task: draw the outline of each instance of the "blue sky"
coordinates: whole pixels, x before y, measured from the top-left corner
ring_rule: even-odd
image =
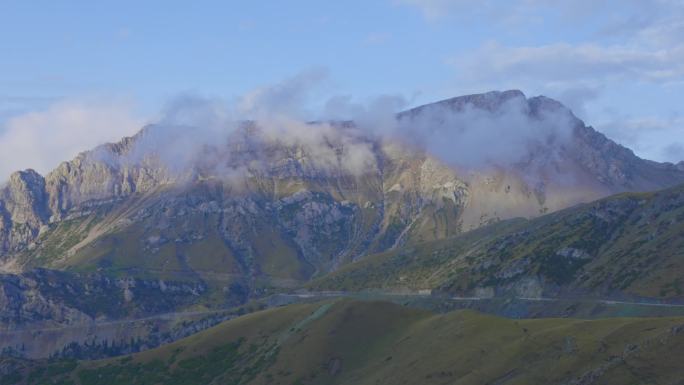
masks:
[[[401,95],[410,106],[468,93],[517,88],[529,95],[546,94],[567,104],[588,123],[645,157],[663,161],[684,160],[684,2],[680,0],[554,0],[465,1],[459,0],[273,1],[22,1],[0,0],[0,155],[33,139],[41,142],[24,156],[0,157],[0,174],[20,164],[46,171],[56,162],[102,141],[113,140],[154,119],[164,104],[177,95],[188,92],[226,100],[295,75],[312,71],[326,74],[317,91],[317,98],[346,94],[361,102],[380,95]]]

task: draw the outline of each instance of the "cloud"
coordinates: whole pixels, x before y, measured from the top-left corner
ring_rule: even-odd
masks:
[[[470,54],[453,58],[450,62],[454,65],[459,77],[474,82],[518,82],[522,84],[534,84],[559,88],[569,87],[579,84],[596,87],[608,81],[640,81],[661,84],[680,82],[684,79],[684,44],[664,49],[652,50],[622,45],[606,46],[591,43],[578,45],[564,43],[536,46],[508,47],[491,41]]]
[[[552,90],[554,96],[572,111],[577,116],[581,119],[585,119],[588,116],[587,107],[590,103],[594,103],[599,97],[602,90],[602,86],[568,86],[561,89]]]
[[[681,83],[684,79],[684,43],[681,38],[684,34],[684,2],[677,0],[562,0],[552,2],[539,0],[485,0],[476,5],[464,0],[399,0],[395,3],[417,8],[430,20],[453,16],[482,25],[515,24],[529,30],[530,24],[566,23],[573,27],[578,21],[589,30],[589,38],[582,42],[558,42],[541,44],[515,45],[504,39],[505,43],[490,40],[481,44],[479,48],[456,54],[447,61],[456,68],[459,84],[479,85],[479,89],[500,89],[504,83],[518,88],[539,90],[578,87],[596,87],[610,81],[641,81],[659,84]]]
[[[285,115],[303,117],[312,112],[305,110],[317,91],[321,89],[330,77],[326,68],[315,68],[298,74],[290,78],[275,84],[258,88],[239,97],[234,110],[242,116],[251,119],[261,116]]]
[[[515,79],[526,84],[543,82],[564,86],[570,83],[595,84],[614,80],[645,81],[663,84],[682,81],[684,77],[684,44],[681,39],[684,29],[684,2],[677,0],[564,0],[551,2],[539,0],[520,0],[505,2],[488,0],[489,8],[502,10],[497,13],[489,13],[490,21],[495,23],[502,18],[510,18],[515,14],[527,28],[531,22],[566,23],[573,27],[579,21],[588,28],[588,37],[582,42],[560,42],[532,45],[522,45],[500,44],[495,41],[486,42],[474,51],[459,54],[450,61],[467,75],[476,74],[480,78]],[[459,2],[445,1],[450,4]]]
[[[656,135],[652,132],[668,132],[681,135],[680,126],[663,118],[657,121],[651,117],[615,117],[605,112],[610,109],[620,109],[619,105],[608,106],[621,101],[602,95],[615,90],[624,90],[640,95],[640,88],[668,87],[670,95],[684,84],[684,42],[681,38],[684,34],[684,2],[679,0],[619,1],[572,1],[544,2],[536,0],[509,1],[501,10],[508,8],[505,12],[489,13],[487,22],[496,23],[510,19],[506,12],[534,24],[536,16],[548,17],[552,13],[572,13],[587,29],[584,41],[516,45],[509,40],[484,42],[476,48],[455,54],[446,61],[454,69],[455,81],[460,90],[478,91],[490,89],[515,88],[548,95],[560,100],[573,109],[577,115],[591,122],[605,122],[596,125],[598,129],[633,149],[641,156],[651,159],[673,161],[677,151],[665,151],[672,138]],[[501,3],[487,0],[488,7],[493,8]],[[586,108],[589,102],[593,105],[589,112]],[[446,2],[453,5],[461,2]]]
[[[396,113],[407,107],[407,101],[402,95],[382,95],[365,102],[355,102],[350,95],[338,95],[328,99],[323,109],[321,119],[339,121],[351,120],[359,127],[370,134],[381,136],[391,135],[397,129]]]
[[[310,70],[272,85],[260,87],[241,96],[227,101],[192,95],[182,95],[168,103],[159,121],[147,127],[124,158],[113,158],[104,147],[92,154],[94,160],[112,162],[112,166],[138,164],[153,158],[160,160],[169,170],[179,176],[192,176],[198,173],[240,178],[254,172],[270,172],[279,169],[281,173],[325,171],[334,173],[361,174],[375,167],[375,156],[372,148],[373,144],[359,128],[322,120],[326,114],[314,114],[319,94],[327,81],[326,70]],[[353,110],[364,123],[378,118],[376,112]],[[392,117],[396,111],[386,113]]]
[[[134,134],[145,122],[133,113],[130,103],[115,101],[84,102],[80,101],[60,101],[42,110],[20,114],[12,117],[5,122],[0,129],[0,180],[4,180],[13,172],[20,169],[33,168],[42,173],[48,172],[62,161],[70,159],[80,152],[105,142],[119,139],[123,136]]]
[[[108,162],[113,166],[129,166],[158,161],[177,177],[218,176],[241,181],[254,173],[319,177],[321,172],[359,176],[378,169],[377,146],[384,141],[397,141],[418,150],[423,150],[449,164],[467,169],[497,166],[507,167],[522,161],[535,152],[553,158],[570,136],[575,120],[568,110],[547,99],[541,98],[530,101],[520,92],[491,92],[455,107],[447,103],[434,104],[398,119],[396,114],[406,106],[406,99],[396,95],[385,95],[362,102],[356,101],[349,96],[323,96],[327,79],[325,71],[315,70],[299,74],[276,84],[260,87],[242,96],[227,100],[186,94],[169,101],[156,123],[149,125],[122,157],[111,153],[111,147],[101,147],[91,154],[90,160]],[[42,111],[21,115],[7,122],[7,131],[0,137],[2,163],[5,175],[16,169],[32,167],[44,173],[61,161],[104,142],[135,133],[144,123],[130,112],[129,106],[114,103],[106,105],[62,102]],[[578,92],[578,99],[591,97]],[[536,108],[541,102],[545,108]]]
[[[275,174],[282,176],[307,175],[315,178],[323,172],[358,176],[378,169],[377,146],[384,141],[397,141],[417,150],[422,150],[452,165],[471,169],[496,166],[507,167],[528,157],[531,151],[543,150],[551,156],[569,137],[574,120],[568,110],[551,106],[539,114],[521,92],[485,94],[482,104],[468,102],[458,108],[444,104],[432,105],[409,118],[397,119],[397,114],[407,103],[402,96],[385,95],[363,102],[354,101],[350,96],[328,96],[320,109],[311,106],[321,94],[319,88],[326,83],[325,76],[316,71],[300,74],[273,85],[261,87],[241,97],[228,101],[184,95],[169,103],[160,121],[148,127],[124,159],[110,159],[100,153],[96,159],[128,163],[140,163],[153,156],[179,176],[211,175],[242,179],[255,173]]]
[[[495,166],[507,167],[528,159],[531,154],[535,153],[553,158],[559,155],[559,151],[563,145],[569,143],[576,121],[569,110],[545,98],[530,102],[521,92],[511,91],[506,93],[492,92],[485,94],[482,101],[465,103],[460,109],[448,103],[427,106],[418,114],[402,119],[399,124],[398,133],[404,140],[414,144],[419,143],[431,154],[450,164],[467,169],[477,169]],[[539,103],[544,107],[536,110],[531,103]]]

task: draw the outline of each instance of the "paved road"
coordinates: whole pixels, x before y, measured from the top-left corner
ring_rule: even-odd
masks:
[[[611,305],[624,305],[649,306],[671,308],[684,308],[684,304],[663,303],[659,302],[633,301],[593,298],[564,298],[542,297],[471,297],[451,296],[442,298],[456,301],[483,301],[501,299],[507,299],[527,301],[541,301],[546,302],[561,301],[574,302],[593,303]],[[307,293],[302,293],[286,294],[286,295],[304,299],[309,298],[344,297],[368,296],[387,297],[419,297],[428,298],[432,295],[428,293],[406,292],[311,292]],[[443,297],[434,297],[438,299]]]
[[[139,318],[99,321],[64,326],[15,329],[16,330],[0,330],[0,336],[15,333],[55,331],[74,328],[86,328],[107,326],[157,320],[169,320],[224,313],[234,309],[219,309],[215,310],[184,312],[175,312],[153,315]],[[395,292],[310,292],[306,293],[298,293],[278,294],[277,296],[301,299],[331,298],[338,297],[375,297],[379,298],[386,297],[409,297],[430,298],[432,294],[413,292],[409,293]],[[606,299],[582,299],[538,297],[510,297],[514,299],[525,301],[543,301],[547,302],[560,301],[592,303],[598,303],[608,305],[622,305],[645,306],[672,308],[684,308],[684,304],[676,304],[636,301],[626,301]],[[443,298],[454,301],[486,301],[498,298],[482,297],[465,297],[454,296]]]

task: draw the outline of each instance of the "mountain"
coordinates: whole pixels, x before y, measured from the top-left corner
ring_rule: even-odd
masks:
[[[44,176],[32,170],[15,172],[0,189],[0,384],[231,383],[235,384],[556,383],[560,384],[677,383],[682,377],[683,315],[684,169],[679,165],[644,160],[587,126],[560,103],[542,96],[527,98],[517,90],[458,97],[408,110],[387,121],[359,121],[301,122],[283,118],[205,127],[165,122],[144,127],[137,135],[83,153]],[[504,319],[459,308],[475,309],[512,318],[539,317],[533,320]],[[393,302],[362,302],[338,297],[381,299]],[[595,320],[550,318],[581,317]]]
[[[539,298],[647,298],[682,302],[684,294],[684,184],[670,189],[649,193],[623,193],[586,204],[582,204],[534,219],[515,219],[504,221],[447,239],[422,243],[368,257],[361,261],[346,266],[309,284],[313,290],[357,290],[370,289],[399,290],[404,289],[431,290],[435,293],[469,297],[513,296]]]
[[[235,319],[166,346],[121,358],[96,361],[31,361],[4,357],[0,363],[2,384],[35,384],[50,383],[87,385],[142,384],[356,384],[568,384],[678,384],[684,375],[680,358],[684,351],[684,318],[617,318],[598,320],[556,319],[512,320],[466,311],[437,314],[383,302],[341,301],[294,305],[266,310]]]
[[[134,136],[83,153],[44,176],[30,170],[14,173],[0,192],[0,255],[2,270],[15,273],[39,267],[115,277],[206,286],[208,295],[220,302],[231,302],[237,292],[258,296],[280,287],[292,287],[369,255],[403,246],[450,237],[506,218],[533,217],[618,192],[654,190],[684,182],[684,172],[675,165],[644,160],[584,124],[558,102],[541,96],[527,99],[519,90],[458,97],[397,114],[397,132],[385,138],[346,122],[310,123],[291,128],[292,122],[280,123],[290,131],[274,130],[258,122],[247,121],[218,139],[193,144],[193,137],[203,135],[197,127],[150,125]],[[503,157],[481,164],[463,163],[448,156],[449,147],[460,143],[458,132],[471,126],[481,130],[483,121],[512,137],[525,139]],[[431,147],[410,142],[416,131],[432,135],[448,152],[432,154]]]
[[[445,239],[416,243],[365,257],[315,279],[298,283],[314,297],[333,291],[339,295],[392,300],[403,304],[442,311],[461,308],[469,308],[509,317],[542,317],[677,316],[683,311],[684,289],[681,278],[684,274],[684,184],[669,189],[648,193],[624,193],[530,219],[521,218],[505,220]],[[168,334],[174,323],[157,326],[156,315],[183,319],[233,308],[248,301],[250,297],[264,297],[262,303],[273,305],[300,300],[298,296],[282,301],[269,290],[250,294],[249,287],[237,281],[224,288],[211,286],[215,281],[156,275],[127,276],[106,271],[60,271],[39,268],[19,274],[0,274],[0,334],[9,333],[0,345],[0,350],[12,349],[13,354],[33,358],[56,354],[87,358],[152,346],[188,334]],[[215,323],[215,319],[183,322],[182,330],[200,330]],[[22,343],[22,336],[37,333],[41,336]],[[108,348],[107,342],[121,339],[123,334],[126,340]],[[309,296],[300,288],[299,292],[305,300]],[[128,342],[128,334],[139,338]],[[128,324],[126,332],[117,326]]]
[[[180,307],[197,305],[200,297],[208,289],[201,283],[193,284],[156,279],[152,280],[126,277],[114,278],[99,273],[82,274],[42,269],[36,269],[20,275],[8,274],[0,274],[0,330],[15,330],[27,325],[47,327],[72,326],[86,325],[98,319],[117,319],[127,317],[140,317],[151,314],[171,312]],[[245,298],[237,298],[234,302],[243,302]]]

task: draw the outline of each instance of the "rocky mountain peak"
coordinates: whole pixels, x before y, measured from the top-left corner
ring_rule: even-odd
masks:
[[[506,103],[513,100],[524,101],[527,99],[524,93],[519,90],[508,90],[504,91],[492,91],[480,94],[474,94],[455,97],[438,102],[435,104],[448,106],[457,110],[463,109],[466,105],[470,105],[475,108],[493,111],[499,108]]]
[[[67,221],[106,221],[87,238],[93,240],[108,232],[121,231],[131,224],[138,226],[134,249],[146,257],[173,247],[184,247],[214,236],[236,259],[237,266],[253,275],[271,267],[259,265],[259,259],[286,251],[300,267],[292,276],[333,269],[345,261],[410,242],[443,238],[505,218],[534,216],[618,192],[653,190],[684,182],[684,166],[646,161],[587,126],[559,102],[542,96],[527,98],[521,91],[511,90],[458,97],[404,111],[397,119],[418,117],[427,133],[436,123],[451,136],[435,138],[450,152],[460,137],[448,119],[423,119],[423,114],[476,109],[475,116],[485,122],[500,125],[511,140],[521,133],[544,136],[548,132],[545,119],[569,119],[571,126],[564,125],[566,137],[563,141],[543,141],[531,151],[525,146],[520,163],[509,158],[491,167],[460,168],[427,149],[398,140],[379,140],[349,124],[324,124],[298,127],[295,131],[262,132],[254,121],[208,145],[190,149],[186,143],[175,143],[177,151],[155,158],[164,148],[164,127],[147,126],[134,136],[84,152],[43,177],[31,170],[15,173],[5,187],[0,188],[0,262],[35,246],[35,254],[61,262],[86,244],[78,243],[47,249],[49,234],[38,239],[44,228],[53,231]],[[199,224],[216,215],[204,228],[189,229],[185,216],[195,213]],[[188,156],[180,174],[164,161],[178,161],[178,156]],[[508,141],[497,136],[502,151],[508,151]],[[269,242],[253,238],[255,234],[268,234]],[[539,125],[531,131],[524,125]],[[290,202],[295,194],[303,199]],[[480,122],[478,129],[488,129]]]
[[[4,206],[10,215],[12,220],[21,223],[28,223],[36,226],[45,223],[49,217],[47,206],[47,196],[45,190],[45,179],[33,169],[28,169],[23,171],[17,171],[11,175],[7,184],[1,194],[5,203]]]
[[[559,101],[542,95],[527,99],[527,104],[529,107],[529,112],[531,116],[542,117],[546,114],[555,114],[568,120],[569,124],[573,127],[584,126],[584,122],[575,116],[573,112]]]
[[[422,114],[434,112],[436,110],[461,111],[468,106],[478,109],[494,112],[508,102],[517,101],[521,103],[526,103],[527,99],[524,93],[519,90],[508,90],[506,91],[492,91],[484,93],[459,96],[417,107],[402,112],[397,116],[400,118],[413,117]]]

